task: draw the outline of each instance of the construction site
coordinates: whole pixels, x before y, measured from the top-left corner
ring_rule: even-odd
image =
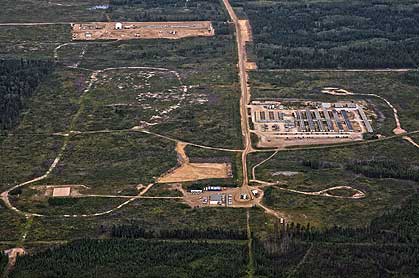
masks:
[[[274,147],[281,148],[291,146],[329,144],[352,141],[358,141],[363,139],[363,133],[373,133],[373,129],[367,115],[369,112],[361,102],[345,101],[331,103],[307,101],[253,101],[249,106],[252,122],[254,127],[252,132],[258,136],[258,147]]]
[[[178,39],[187,37],[208,36],[214,36],[215,32],[211,22],[209,21],[193,21],[189,22],[95,22],[75,23],[71,24],[72,30],[72,41],[109,40],[118,40],[141,39]]]

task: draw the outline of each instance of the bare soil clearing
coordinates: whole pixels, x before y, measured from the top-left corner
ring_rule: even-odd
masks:
[[[26,254],[26,250],[24,248],[19,247],[10,249],[4,251],[6,255],[7,255],[9,260],[6,268],[4,277],[8,277],[7,274],[15,265],[17,256],[22,256]]]
[[[252,34],[249,22],[248,20],[239,20],[238,23],[239,23],[242,39],[245,42],[249,42],[253,41]]]
[[[257,68],[257,64],[254,62],[246,62],[246,70],[256,70]]]
[[[231,165],[224,163],[190,163],[188,158],[184,150],[186,144],[179,142],[176,147],[176,151],[178,152],[178,161],[181,166],[174,169],[160,178],[158,179],[158,183],[172,183],[190,181],[200,180],[204,179],[221,178],[227,178],[231,177]]]
[[[72,24],[72,39],[77,41],[104,40],[117,40],[140,39],[178,39],[187,37],[206,36],[215,36],[215,31],[210,21],[191,21],[189,22],[96,22],[76,23]]]

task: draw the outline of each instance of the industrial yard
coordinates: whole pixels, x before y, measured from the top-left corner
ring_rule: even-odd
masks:
[[[325,144],[362,140],[364,133],[372,133],[373,131],[370,121],[365,111],[365,106],[361,103],[346,101],[331,103],[307,101],[252,101],[250,107],[254,128],[253,132],[259,137],[258,147],[285,147],[298,145]]]
[[[237,207],[251,207],[256,205],[262,200],[263,196],[263,191],[255,187],[252,188],[249,193],[243,193],[240,188],[233,188],[218,186],[208,186],[201,189],[191,190],[187,192],[184,196],[184,201],[192,207]]]
[[[76,41],[93,40],[117,40],[140,39],[155,39],[159,38],[164,39],[177,39],[189,37],[204,36],[214,36],[215,32],[211,22],[209,21],[192,21],[190,22],[95,22],[73,23],[72,25],[72,40]]]

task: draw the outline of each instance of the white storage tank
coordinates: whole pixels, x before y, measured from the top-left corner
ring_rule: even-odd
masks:
[[[115,25],[115,29],[118,30],[122,30],[123,28],[123,26],[121,22],[117,22]]]

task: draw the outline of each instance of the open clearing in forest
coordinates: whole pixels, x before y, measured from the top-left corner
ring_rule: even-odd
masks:
[[[239,20],[238,22],[240,27],[241,35],[243,42],[248,42],[253,41],[250,25],[249,21],[247,20]]]
[[[222,178],[231,178],[231,165],[227,163],[190,163],[189,159],[186,154],[184,150],[186,144],[179,142],[176,147],[176,150],[178,154],[178,162],[180,165],[180,167],[176,168],[158,179],[158,183],[168,183],[181,182],[201,180],[205,179]]]
[[[210,21],[193,21],[189,22],[98,22],[76,23],[72,24],[72,40],[108,40],[147,39],[178,39],[187,37],[206,36],[214,36],[215,34],[214,29]]]

